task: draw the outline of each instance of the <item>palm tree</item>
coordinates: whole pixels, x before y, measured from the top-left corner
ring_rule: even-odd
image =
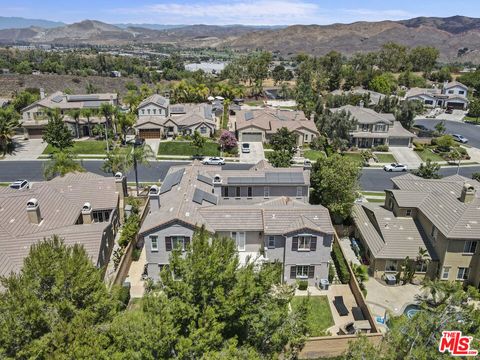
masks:
[[[102,166],[102,170],[108,173],[112,173],[113,176],[118,172],[127,173],[131,169],[133,165],[133,160],[131,155],[130,157],[128,152],[123,149],[119,147],[115,147],[112,151],[108,153],[104,162]]]
[[[76,137],[79,138],[80,138],[79,121],[81,114],[81,110],[79,109],[73,109],[68,112],[68,113],[70,117],[74,120],[76,127],[75,131],[76,133]]]
[[[135,177],[137,196],[139,195],[138,171],[138,164],[150,166],[149,159],[156,156],[150,146],[146,144],[141,146],[135,146],[132,150],[129,155],[131,157],[133,164],[133,168],[135,173]]]
[[[20,126],[19,117],[18,113],[14,111],[13,107],[8,107],[10,108],[0,109],[0,149],[3,153],[3,157],[9,151],[13,148],[13,137],[15,134],[15,129]]]
[[[123,113],[119,112],[117,116],[118,127],[119,127],[122,143],[125,143],[126,139],[127,132],[135,125],[136,121],[136,117],[135,113],[131,112],[127,113]]]
[[[91,109],[89,108],[85,108],[81,110],[81,115],[85,117],[87,120],[88,131],[88,135],[90,138],[91,134],[90,120],[94,113],[95,112]]]
[[[51,179],[56,176],[64,176],[68,173],[75,172],[82,172],[86,170],[76,161],[75,156],[71,152],[63,151],[53,153],[50,161],[45,165],[44,170],[44,176],[47,180]]]
[[[100,112],[104,117],[106,122],[106,126],[109,127],[111,126],[113,121],[113,117],[115,113],[115,111],[116,107],[109,103],[102,103],[99,110]]]

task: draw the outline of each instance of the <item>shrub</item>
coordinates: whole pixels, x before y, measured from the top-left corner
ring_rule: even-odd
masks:
[[[389,149],[388,145],[378,145],[374,147],[373,150],[379,152],[388,152],[389,150]]]
[[[142,249],[139,249],[135,247],[133,250],[132,255],[132,260],[134,261],[138,261],[140,257]]]
[[[333,266],[331,265],[329,265],[329,269],[328,278],[330,284],[332,284],[335,276],[335,270]]]
[[[301,290],[307,290],[308,286],[308,281],[306,280],[302,280],[298,281],[298,289]]]
[[[140,220],[138,215],[134,214],[132,214],[127,220],[123,226],[119,241],[118,240],[119,245],[123,248],[127,246],[129,242],[133,241],[135,238],[139,229],[140,224]]]
[[[480,173],[478,172],[472,174],[472,179],[476,180],[480,182]]]
[[[423,151],[425,150],[425,146],[422,144],[414,144],[414,151]]]
[[[333,244],[331,256],[336,268],[338,276],[340,280],[343,284],[345,284],[349,283],[350,277],[350,272],[349,272],[347,263],[345,259],[338,243],[339,242],[334,242]]]
[[[117,298],[121,305],[121,310],[125,310],[128,305],[130,300],[130,289],[129,287],[121,286],[118,290]]]

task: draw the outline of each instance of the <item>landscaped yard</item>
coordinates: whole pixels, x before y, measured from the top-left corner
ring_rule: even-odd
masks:
[[[445,160],[439,155],[435,153],[434,153],[429,149],[424,149],[423,151],[419,151],[415,152],[421,157],[422,161],[426,161],[429,159],[434,162],[443,161]]]
[[[375,155],[380,163],[392,163],[396,162],[396,160],[394,156],[392,154],[388,153],[375,153]]]
[[[361,163],[363,163],[363,158],[361,154],[359,153],[347,152],[349,153],[344,153],[344,156]]]
[[[85,140],[83,141],[75,141],[73,147],[69,149],[75,154],[106,154],[106,142],[102,140]],[[43,154],[50,154],[54,152],[54,148],[49,145],[44,149]]]
[[[321,158],[323,158],[325,157],[325,153],[321,151],[315,150],[305,150],[304,153],[304,157],[310,160],[314,160],[315,161]]]
[[[190,156],[197,155],[212,156],[216,156],[220,155],[219,147],[217,143],[211,142],[207,142],[203,148],[199,150],[193,146],[191,142],[185,141],[180,142],[176,141],[169,141],[167,142],[161,142],[159,148],[158,155],[177,155]]]
[[[324,335],[325,330],[334,325],[334,321],[331,313],[327,296],[310,296],[309,306],[308,310],[307,319],[307,323],[309,331],[309,336],[319,336]],[[291,302],[292,309],[299,306],[304,298],[299,296],[293,298]]]

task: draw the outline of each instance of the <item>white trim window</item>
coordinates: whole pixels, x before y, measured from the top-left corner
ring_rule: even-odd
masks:
[[[275,248],[275,236],[270,235],[269,237],[268,235],[268,239],[267,246],[269,248]]]
[[[464,244],[464,248],[463,253],[466,254],[475,254],[477,246],[477,242],[479,241],[474,241],[466,240]]]
[[[452,267],[448,266],[444,266],[442,269],[442,273],[441,278],[443,280],[448,280],[449,276],[450,268]]]
[[[396,272],[397,270],[397,261],[395,260],[391,260],[387,259],[385,265],[385,272]]]
[[[298,236],[298,250],[301,251],[310,251],[311,247],[311,236]]]
[[[298,198],[303,196],[303,187],[301,186],[297,186],[296,189],[296,197]]]
[[[297,265],[296,268],[296,278],[307,279],[309,274],[309,270],[310,266],[308,265]]]
[[[456,280],[467,280],[468,278],[469,272],[469,268],[467,267],[458,267],[457,276]]]
[[[182,250],[180,251],[185,251],[185,237],[183,236],[172,236],[171,238],[173,250],[174,249],[180,248]]]
[[[158,236],[156,235],[150,235],[151,250],[152,251],[158,251]]]
[[[416,265],[415,272],[418,273],[426,273],[428,268],[428,263],[424,261],[417,261],[415,265]]]
[[[246,243],[246,233],[244,232],[231,232],[231,238],[236,241],[237,249],[239,251],[245,251]]]

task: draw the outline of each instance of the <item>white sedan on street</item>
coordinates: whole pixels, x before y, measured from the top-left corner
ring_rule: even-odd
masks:
[[[390,172],[406,172],[408,169],[409,168],[405,165],[397,163],[393,163],[384,166],[384,170]]]
[[[202,163],[206,165],[225,165],[225,162],[223,158],[221,157],[210,157],[208,158],[203,160]]]

